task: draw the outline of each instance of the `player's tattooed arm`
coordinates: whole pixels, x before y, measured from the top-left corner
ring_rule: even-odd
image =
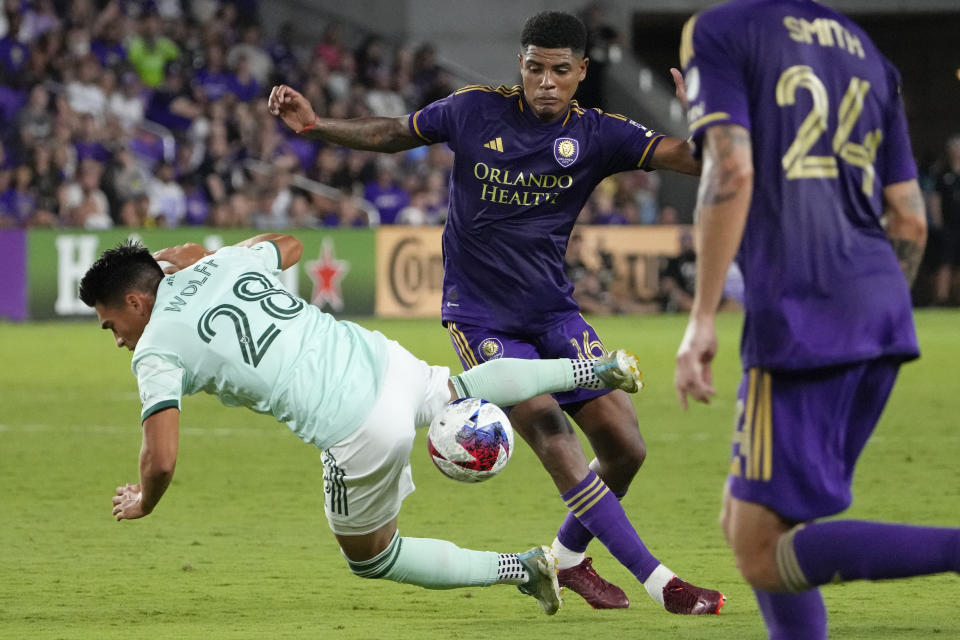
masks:
[[[702,174],[698,195],[698,207],[719,205],[742,195],[747,182],[752,190],[752,148],[748,130],[736,125],[720,125],[709,129],[705,135],[704,154],[704,170]]]
[[[718,308],[727,271],[739,247],[746,221],[753,189],[752,149],[749,134],[744,128],[737,125],[719,125],[706,130],[703,154],[703,171],[698,192],[696,212],[699,241],[697,267],[697,280],[693,314],[711,318]]]
[[[424,142],[408,130],[406,117],[376,117],[345,119],[319,118],[303,95],[285,84],[273,87],[268,102],[268,109],[274,115],[280,117],[287,126],[300,135],[355,149],[385,152],[397,152],[423,145]]]
[[[888,185],[883,192],[885,208],[886,231],[908,283],[912,285],[918,271],[923,255],[926,242],[927,230],[924,202],[917,180],[911,180],[904,182]]]

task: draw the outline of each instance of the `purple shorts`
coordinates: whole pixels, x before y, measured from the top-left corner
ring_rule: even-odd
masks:
[[[526,359],[541,359],[564,358],[577,359],[596,358],[605,354],[606,350],[596,332],[579,313],[570,316],[563,322],[547,330],[532,334],[516,334],[450,321],[446,325],[454,347],[465,370],[487,361],[503,357]],[[564,410],[569,405],[586,401],[608,393],[608,389],[595,390],[577,389],[572,391],[552,394]]]
[[[774,372],[755,368],[745,372],[738,393],[736,429],[733,436],[732,457],[728,485],[733,497],[765,505],[791,521],[806,521],[842,512],[852,503],[851,482],[857,460],[881,415],[898,373],[900,361],[893,359],[879,359],[848,365],[808,371]]]

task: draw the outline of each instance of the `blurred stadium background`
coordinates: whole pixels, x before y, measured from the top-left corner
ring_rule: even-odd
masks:
[[[688,241],[697,180],[663,174],[621,174],[601,184],[584,210],[567,258],[579,301],[608,343],[629,345],[642,354],[649,387],[636,402],[652,453],[640,480],[655,491],[633,490],[624,503],[651,545],[692,578],[722,587],[732,598],[720,622],[680,620],[653,609],[639,585],[627,590],[635,604],[625,615],[593,612],[577,600],[554,620],[542,620],[507,590],[438,594],[357,580],[348,573],[322,519],[318,457],[265,418],[224,410],[208,398],[187,400],[181,466],[165,505],[144,523],[112,524],[107,511],[113,486],[133,479],[138,441],[136,384],[128,371],[129,355],[112,350],[75,294],[79,279],[100,251],[133,234],[154,249],[191,240],[215,248],[266,230],[287,230],[305,241],[304,260],[285,274],[287,286],[322,308],[382,330],[432,362],[460,367],[437,318],[442,267],[439,248],[451,155],[442,144],[387,157],[298,140],[265,111],[270,86],[283,82],[304,92],[322,116],[404,115],[466,84],[515,84],[519,27],[536,10],[559,9],[580,13],[591,28],[590,69],[580,104],[625,113],[661,131],[682,136],[687,128],[667,71],[676,61],[681,26],[690,14],[714,3],[696,0],[575,2],[398,0],[331,1],[183,0],[1,0],[0,29],[0,350],[7,365],[0,374],[0,637],[259,637],[444,638],[468,628],[493,637],[554,637],[559,633],[615,637],[627,629],[656,637],[725,638],[763,635],[752,598],[737,577],[714,522],[737,380],[737,277],[730,276],[716,403],[681,415],[672,396],[672,355],[681,335],[696,256]],[[955,0],[830,0],[861,23],[902,72],[907,112],[930,217],[931,242],[913,295],[918,306],[952,306],[960,302],[957,268],[941,263],[943,233],[960,233],[960,199],[947,203],[944,176],[960,172],[960,144],[951,164],[946,143],[960,131],[960,8]],[[952,426],[960,409],[954,373],[960,350],[957,310],[935,309],[917,313],[924,359],[909,367],[860,470],[856,515],[956,525],[960,440]],[[562,513],[548,478],[522,446],[503,478],[469,491],[442,478],[423,456],[413,461],[418,488],[405,509],[405,534],[444,536],[468,546],[511,549],[549,541]],[[920,603],[915,584],[845,586],[828,597],[839,637],[902,638],[957,634],[950,578],[936,578]],[[599,547],[598,565],[626,585],[630,577]]]

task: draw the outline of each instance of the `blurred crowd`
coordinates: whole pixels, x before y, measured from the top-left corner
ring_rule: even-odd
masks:
[[[91,228],[197,225],[270,228],[354,226],[399,222],[420,224],[440,222],[445,212],[447,175],[453,158],[443,146],[391,156],[352,151],[297,138],[266,111],[266,97],[274,83],[286,83],[301,89],[321,115],[334,117],[399,116],[445,95],[455,88],[428,44],[412,48],[364,34],[346,34],[339,24],[329,23],[314,45],[297,47],[290,23],[268,38],[260,29],[256,1],[108,0],[3,0],[0,40],[0,227],[53,226]]]
[[[188,225],[271,228],[358,227],[380,224],[440,224],[445,218],[452,153],[442,144],[391,155],[349,150],[299,138],[266,111],[266,98],[273,84],[286,83],[301,90],[322,117],[402,116],[446,95],[459,86],[438,63],[431,45],[408,46],[329,22],[311,45],[298,46],[294,24],[284,24],[276,35],[262,33],[256,0],[106,0],[0,0],[0,217],[0,228],[33,227],[131,228]],[[656,174],[633,173],[615,177],[597,189],[580,222],[598,224],[670,223],[677,212],[658,209]]]
[[[381,224],[439,224],[445,220],[451,152],[442,144],[390,156],[350,150],[298,138],[266,111],[266,98],[273,84],[286,83],[303,92],[322,117],[402,116],[446,95],[459,86],[438,63],[431,44],[412,46],[346,28],[334,21],[316,27],[322,35],[296,34],[294,24],[284,24],[276,34],[263,34],[256,0],[0,0],[0,227],[80,227],[89,229],[191,225],[270,228],[357,227]],[[677,211],[657,207],[658,176],[635,173],[610,178],[593,196],[580,221],[595,224],[670,223]],[[312,44],[296,46],[298,35]]]

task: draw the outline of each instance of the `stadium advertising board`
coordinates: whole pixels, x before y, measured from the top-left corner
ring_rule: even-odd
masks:
[[[78,284],[86,270],[103,251],[130,237],[138,238],[151,250],[188,242],[197,242],[211,249],[235,243],[254,235],[256,231],[194,228],[182,228],[174,230],[121,230],[102,232],[31,231],[27,236],[28,311],[30,319],[46,319],[93,314],[78,298]],[[316,231],[298,230],[295,235],[304,243],[304,254],[297,266],[284,272],[281,277],[286,287],[325,310],[341,315],[371,315],[374,310],[374,232],[369,230]],[[8,284],[4,282],[2,297],[8,299]]]
[[[376,242],[376,314],[385,317],[424,317],[439,316],[441,304],[443,269],[441,246],[442,229],[438,227],[421,227],[386,226],[378,228]]]
[[[382,227],[377,230],[376,253],[376,314],[385,317],[437,317],[441,308],[443,265],[441,247],[441,229],[434,227]],[[691,228],[671,226],[584,226],[576,228],[583,240],[583,261],[591,268],[598,267],[600,251],[612,254],[619,292],[635,298],[650,299],[657,293],[660,265],[664,257],[678,255],[680,248],[680,236]]]
[[[22,231],[5,230],[0,232],[0,274],[3,274],[0,286],[0,318],[8,318],[17,320],[24,319],[27,311],[26,246],[26,232]]]

